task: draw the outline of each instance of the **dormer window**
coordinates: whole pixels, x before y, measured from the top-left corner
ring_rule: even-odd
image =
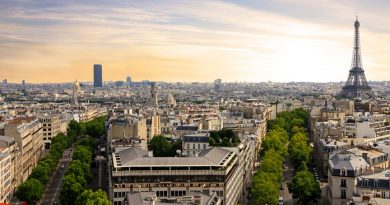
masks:
[[[374,181],[374,187],[378,187],[379,185],[378,180],[376,178]]]
[[[341,176],[346,176],[346,169],[345,168],[341,170]]]

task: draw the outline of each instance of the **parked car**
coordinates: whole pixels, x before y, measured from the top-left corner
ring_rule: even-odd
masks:
[[[279,205],[284,205],[284,201],[283,197],[279,197],[278,204]]]

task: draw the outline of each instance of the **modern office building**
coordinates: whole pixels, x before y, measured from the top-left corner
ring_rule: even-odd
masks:
[[[113,164],[112,171],[113,205],[123,205],[130,194],[141,192],[153,192],[161,199],[168,199],[176,197],[187,197],[188,193],[194,191],[209,194],[215,193],[219,199],[223,200],[223,204],[228,205],[237,204],[239,197],[242,196],[243,187],[244,171],[243,165],[239,162],[239,158],[235,151],[231,151],[220,147],[213,147],[202,151],[195,157],[153,157],[150,152],[138,148],[118,149],[114,149],[112,154]]]
[[[95,64],[94,67],[94,87],[103,87],[102,72],[102,65],[100,64]]]

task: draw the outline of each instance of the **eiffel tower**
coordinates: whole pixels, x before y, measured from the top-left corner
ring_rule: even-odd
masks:
[[[373,97],[374,95],[371,88],[368,84],[365,76],[364,71],[361,60],[360,45],[360,39],[359,28],[360,24],[357,18],[354,24],[355,29],[354,44],[351,69],[349,70],[349,74],[348,79],[342,89],[340,96],[350,98],[364,98]]]

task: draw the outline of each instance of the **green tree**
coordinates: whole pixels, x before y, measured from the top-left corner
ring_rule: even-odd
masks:
[[[163,135],[158,135],[153,137],[149,144],[151,150],[153,150],[153,155],[156,157],[166,157],[170,156],[171,152],[171,145],[168,141],[166,137]]]
[[[28,179],[23,183],[19,185],[17,189],[15,194],[19,200],[24,201],[25,201],[29,204],[33,204],[41,198],[43,191],[44,187],[40,181],[36,179]]]
[[[76,175],[74,176],[79,176],[85,178],[85,179],[89,180],[91,175],[90,170],[90,165],[86,163],[84,163],[79,160],[72,160],[69,164],[68,168],[66,172],[67,175],[74,174]]]
[[[77,198],[84,190],[85,185],[82,184],[87,182],[84,181],[86,180],[81,177],[76,177],[75,174],[69,174],[64,177],[63,181],[63,185],[60,197],[61,204],[65,205],[69,205],[74,204],[74,203]]]
[[[308,143],[308,139],[306,134],[300,132],[294,135],[293,135],[290,141],[289,146],[289,150],[288,150],[292,161],[293,161],[295,168],[298,168],[301,164],[303,162],[308,163],[306,164],[310,163],[310,158],[312,150],[311,146]]]
[[[171,155],[170,153],[171,156],[176,156],[177,154],[177,150],[182,150],[182,140],[178,140],[176,141],[171,144],[170,151]]]
[[[276,179],[278,178],[273,174],[260,171],[258,172],[257,172],[253,179],[253,183],[251,192],[252,194],[252,203],[250,204],[256,205],[277,204],[279,191],[279,184]]]
[[[297,172],[293,179],[291,183],[288,183],[288,187],[289,191],[293,194],[293,198],[303,203],[307,203],[313,200],[319,199],[321,195],[321,191],[319,183],[314,178],[313,174],[306,169],[301,171]]]
[[[93,190],[87,189],[89,190],[84,190],[81,195],[78,196],[75,202],[75,205],[110,205],[111,203],[107,196],[106,192],[105,192],[100,189],[95,192],[91,191]]]
[[[91,164],[92,162],[92,154],[88,147],[82,145],[78,145],[77,147],[76,145],[73,155],[73,160],[78,160],[82,162],[83,163]]]
[[[49,165],[49,164],[42,162],[40,162],[32,171],[31,175],[28,177],[32,179],[36,179],[38,180],[44,185],[46,185],[49,179],[50,175],[52,171],[52,169]]]
[[[71,120],[68,126],[68,135],[71,135],[76,136],[80,135],[85,132],[84,131],[83,125],[80,125],[82,124],[74,120]]]
[[[95,139],[93,137],[86,135],[84,135],[78,140],[77,145],[82,145],[88,148],[91,152],[93,151],[93,147],[95,147]]]

